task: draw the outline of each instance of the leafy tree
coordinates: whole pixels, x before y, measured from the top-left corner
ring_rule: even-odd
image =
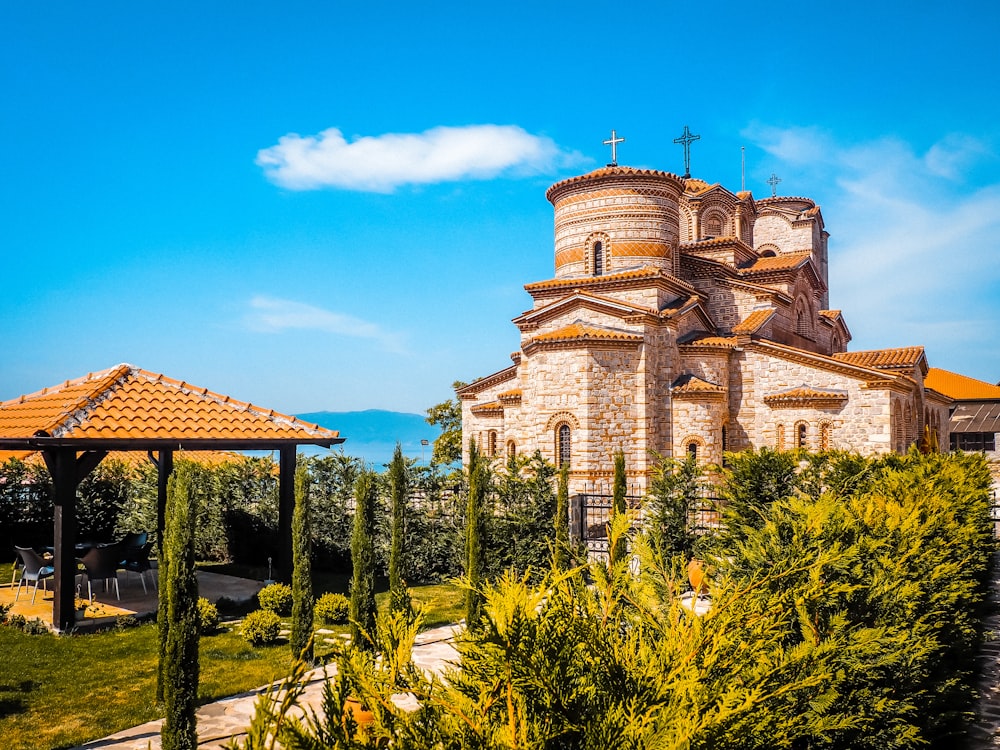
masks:
[[[411,608],[410,597],[403,577],[404,561],[404,543],[409,486],[406,463],[402,453],[401,445],[397,442],[388,472],[391,507],[391,538],[389,564],[389,595],[391,612],[409,612]]]
[[[352,537],[352,579],[350,587],[350,612],[352,643],[361,648],[368,648],[372,645],[368,639],[374,632],[376,618],[375,577],[376,566],[374,540],[375,530],[375,508],[377,500],[376,478],[373,472],[363,469],[355,481],[355,508]]]
[[[462,457],[462,410],[460,401],[456,397],[428,408],[426,420],[431,425],[439,426],[442,432],[434,442],[432,456],[432,462],[440,464],[453,464],[461,461]],[[452,385],[455,391],[467,384],[456,380]]]
[[[294,657],[310,662],[313,656],[313,625],[314,599],[312,585],[310,519],[311,512],[310,489],[311,480],[308,462],[300,457],[295,476],[295,501],[292,520],[292,557],[293,561],[292,582],[293,600],[289,643]]]
[[[653,550],[663,563],[669,563],[674,556],[679,557],[682,564],[686,564],[692,555],[696,538],[690,523],[691,514],[696,508],[702,494],[703,472],[693,455],[689,454],[682,460],[659,456],[653,470],[649,489],[645,530]]]
[[[568,464],[564,464],[561,468],[558,475],[558,484],[554,517],[554,533],[553,564],[554,570],[565,570],[569,565],[569,548],[570,544],[569,527]]]
[[[489,491],[490,473],[488,458],[480,453],[476,443],[473,439],[470,443],[470,455],[468,467],[465,548],[466,606],[466,625],[469,630],[475,630],[478,626],[481,614],[482,602],[480,587],[482,583],[485,564],[482,553],[482,542],[486,499]]]
[[[360,459],[338,451],[319,458],[314,458],[309,465],[312,481],[310,525],[312,532],[314,558],[318,564],[333,566],[346,566],[351,558],[350,542],[353,524],[351,506],[356,481],[364,466]]]
[[[503,468],[497,470],[486,497],[490,507],[484,507],[482,546],[486,553],[483,573],[486,578],[495,579],[509,568],[520,574],[532,571],[532,577],[538,577],[551,563],[552,526],[555,502],[553,483],[555,468],[536,451],[532,456],[520,455],[510,456]]]
[[[613,458],[613,479],[611,520],[625,515],[627,511],[626,498],[626,483],[625,460],[623,451],[617,450]],[[624,560],[627,554],[627,535],[623,534],[618,536],[610,546],[610,562],[612,566]]]
[[[186,461],[178,461],[168,483],[167,516],[164,551],[165,582],[161,571],[161,597],[167,600],[166,619],[168,623],[163,662],[161,666],[166,715],[161,732],[164,750],[194,750],[197,746],[196,715],[199,675],[198,655],[200,618],[197,580],[195,576],[194,524],[199,498],[197,467]]]

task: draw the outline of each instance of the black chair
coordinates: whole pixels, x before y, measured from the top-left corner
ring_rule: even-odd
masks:
[[[144,531],[139,532],[128,532],[121,541],[121,543],[126,549],[131,548],[140,548],[148,542],[148,532]]]
[[[149,555],[154,543],[146,541],[141,547],[128,547],[124,549],[123,559],[120,565],[125,571],[130,572],[138,573],[144,589],[144,594],[148,592],[145,581],[145,574],[148,570],[152,574],[153,570]],[[155,591],[156,585],[156,577],[155,574],[150,577]]]
[[[23,584],[34,581],[35,584],[31,602],[34,603],[39,583],[54,575],[54,566],[47,564],[46,560],[33,549],[29,547],[20,547],[14,546],[22,562],[23,566],[21,577],[18,583],[15,601],[19,598],[20,590]],[[47,586],[43,586],[43,590],[47,592]]]
[[[116,595],[120,601],[120,594],[117,573],[121,566],[123,557],[123,548],[120,542],[106,546],[100,546],[90,549],[80,560],[86,571],[89,599],[93,602],[92,581],[102,579],[105,583],[105,591],[109,590],[107,581],[113,579],[115,583]]]

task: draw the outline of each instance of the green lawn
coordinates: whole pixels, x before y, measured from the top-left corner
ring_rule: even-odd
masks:
[[[157,656],[157,629],[155,623],[85,635],[59,636],[48,635],[30,636],[0,625],[0,746],[4,750],[42,750],[46,748],[68,748],[162,716],[161,708],[154,702]],[[203,703],[252,689],[285,676],[292,661],[287,642],[260,648],[251,647],[231,628],[202,638],[200,646],[201,664],[200,696]],[[412,588],[413,599],[428,608],[427,625],[458,621],[462,616],[462,592],[450,583]],[[346,577],[317,574],[316,595],[326,590],[345,591]],[[0,566],[0,580],[10,576],[10,564]],[[320,642],[316,648],[318,657],[330,650]],[[387,594],[378,594],[380,608],[387,605]]]

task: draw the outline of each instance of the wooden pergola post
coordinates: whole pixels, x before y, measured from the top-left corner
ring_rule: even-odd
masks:
[[[77,459],[77,452],[72,448],[61,447],[46,449],[43,454],[53,485],[53,520],[54,574],[53,627],[62,632],[72,629],[75,624],[75,578],[77,573],[76,538],[76,492],[79,484],[104,458],[106,451],[86,451]]]

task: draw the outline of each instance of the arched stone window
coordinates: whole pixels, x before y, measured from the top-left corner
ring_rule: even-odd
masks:
[[[490,457],[495,457],[497,454],[497,435],[496,431],[491,430],[488,434],[487,453]]]
[[[823,451],[827,451],[831,449],[831,439],[832,425],[828,422],[821,422],[819,430],[819,448]]]
[[[698,443],[693,441],[687,444],[686,450],[686,454],[696,460],[697,460],[698,456]]]
[[[776,450],[781,451],[785,449],[785,432],[783,424],[777,424],[775,429],[776,443]]]
[[[808,426],[806,422],[798,422],[796,425],[796,447],[802,449],[808,448]]]
[[[721,447],[721,451],[724,453],[728,450],[727,429],[726,425],[721,425],[721,439],[720,443]]]
[[[557,467],[569,466],[571,458],[571,431],[570,426],[566,423],[560,423],[556,430],[556,447]]]
[[[587,238],[585,249],[585,265],[586,273],[595,276],[601,276],[609,271],[611,250],[609,237],[603,233],[595,233]]]
[[[902,409],[899,399],[893,401],[891,415],[891,421],[893,437],[893,449],[898,452],[903,452],[905,448],[905,436]]]
[[[506,446],[506,453],[508,459],[512,458],[516,456],[516,443],[512,440],[508,440]]]
[[[811,312],[808,303],[801,296],[797,301],[795,307],[795,319],[796,333],[801,336],[806,337],[810,337],[812,324],[811,317]]]
[[[604,266],[603,243],[599,241],[594,243],[593,252],[593,275],[598,276],[603,275]]]
[[[712,215],[707,217],[705,223],[705,237],[718,237],[723,235],[723,225],[722,218],[717,215]]]

